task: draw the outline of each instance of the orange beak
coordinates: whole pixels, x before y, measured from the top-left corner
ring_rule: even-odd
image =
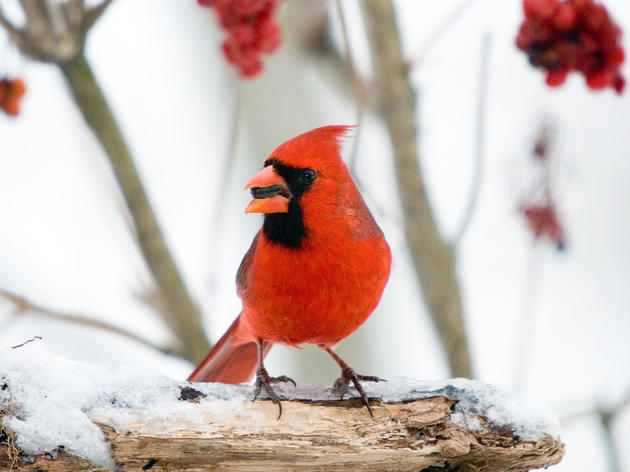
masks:
[[[284,181],[275,171],[272,165],[268,165],[254,175],[244,188],[250,189],[253,199],[245,209],[245,213],[288,213],[290,193]]]

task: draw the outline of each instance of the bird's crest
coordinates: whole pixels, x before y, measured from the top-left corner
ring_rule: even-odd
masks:
[[[280,161],[284,164],[296,167],[305,167],[307,162],[311,167],[315,167],[319,164],[324,165],[329,165],[336,162],[341,162],[340,147],[344,138],[349,137],[351,132],[356,128],[356,125],[331,125],[314,129],[298,136],[284,143],[277,148],[270,154],[269,159],[276,159]]]

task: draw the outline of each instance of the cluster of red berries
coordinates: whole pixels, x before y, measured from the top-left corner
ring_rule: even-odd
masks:
[[[551,168],[552,148],[554,135],[553,128],[546,123],[539,130],[533,146],[532,153],[534,168],[537,177],[527,196],[519,206],[518,211],[525,218],[527,226],[537,240],[545,238],[554,243],[558,250],[563,250],[566,245],[565,232],[552,197],[552,187]]]
[[[563,227],[557,213],[555,206],[550,199],[542,204],[532,204],[530,205],[524,204],[519,207],[519,212],[525,217],[528,227],[532,232],[536,239],[549,238],[555,244],[558,250],[563,250],[565,246],[565,236]]]
[[[243,78],[252,78],[258,75],[263,68],[261,59],[262,55],[271,53],[277,49],[281,42],[281,28],[274,18],[274,14],[281,0],[197,0],[200,5],[213,8],[222,28],[226,31],[227,36],[222,45],[223,52],[228,62],[236,67]]]
[[[19,114],[21,100],[26,90],[24,81],[20,78],[10,79],[5,78],[0,80],[0,109],[7,113],[9,115],[15,116]]]
[[[585,76],[588,87],[594,90],[612,87],[620,94],[624,89],[625,81],[620,72],[620,67],[624,60],[624,50],[621,44],[621,29],[614,23],[605,7],[592,0],[522,0],[525,17],[516,39],[516,44],[519,49],[526,52],[532,65],[543,69],[547,72],[546,83],[550,86],[558,86],[564,83],[569,72],[573,70],[581,72]]]

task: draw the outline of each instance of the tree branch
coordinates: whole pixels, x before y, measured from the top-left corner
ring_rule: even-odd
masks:
[[[473,175],[470,193],[461,223],[452,243],[455,246],[459,245],[472,220],[473,214],[476,208],[479,195],[481,188],[481,182],[485,148],[486,103],[491,37],[489,33],[485,33],[483,37],[482,43],[477,105],[475,150],[474,151]]]
[[[360,136],[365,109],[367,108],[368,96],[367,87],[359,75],[352,52],[351,43],[344,11],[341,0],[336,0],[335,4],[340,23],[342,35],[345,58],[348,65],[351,77],[352,88],[354,93],[356,105],[356,135],[352,145],[352,151],[349,160],[349,167],[353,175],[356,174],[356,159],[358,152]]]
[[[608,468],[609,472],[621,472],[621,460],[619,452],[619,446],[614,434],[613,428],[613,424],[619,415],[623,413],[630,405],[630,388],[628,388],[619,400],[607,404],[601,402],[589,407],[562,417],[560,419],[562,424],[567,424],[581,418],[588,416],[597,416],[602,429],[602,439],[604,443],[607,459],[609,466]]]
[[[207,395],[188,386],[182,387],[179,399],[159,406],[181,412],[184,400],[194,402],[187,411],[194,410],[195,415],[181,414],[157,420],[136,409],[125,411],[123,423],[110,421],[105,412],[94,418],[109,444],[113,461],[122,470],[258,471],[352,471],[362,472],[393,471],[409,472],[426,471],[463,472],[526,471],[550,466],[562,460],[565,448],[560,439],[547,434],[536,441],[524,441],[512,434],[509,427],[497,429],[490,427],[484,418],[471,411],[466,413],[481,426],[473,429],[454,423],[451,415],[455,401],[440,395],[397,403],[375,402],[373,418],[369,416],[357,398],[350,400],[313,400],[298,394],[290,401],[283,399],[285,411],[282,421],[277,421],[277,407],[269,401],[250,402],[241,398],[203,398]],[[29,463],[8,453],[21,437],[17,435],[0,446],[0,468],[14,462],[14,471],[36,471],[103,470],[91,467],[88,461],[69,454],[73,448],[67,446],[52,457],[37,456]],[[124,411],[125,397],[117,393],[118,409]],[[7,389],[10,393],[13,387],[9,379]]]
[[[133,219],[144,258],[159,287],[167,308],[161,314],[183,347],[184,356],[196,362],[204,358],[210,347],[201,324],[201,314],[187,290],[183,280],[169,252],[124,139],[89,66],[82,56],[71,63],[59,65],[74,98],[86,122],[102,145],[109,159],[125,198],[128,207]]]
[[[5,18],[2,23],[9,33],[11,39],[18,47],[23,54],[43,62],[64,63],[70,61],[82,51],[85,39],[85,32],[73,25],[64,24],[66,19],[63,7],[56,3],[52,3],[47,0],[20,0],[27,21],[22,29],[13,28]]]
[[[463,319],[460,293],[455,272],[455,257],[453,249],[441,237],[428,200],[418,160],[414,117],[416,113],[416,98],[410,82],[408,64],[404,61],[392,4],[388,1],[378,0],[365,0],[362,5],[370,40],[374,73],[374,87],[377,105],[389,132],[394,158],[399,194],[405,220],[405,234],[420,284],[420,289],[446,352],[454,376],[472,377],[472,369]]]
[[[4,27],[8,34],[10,38],[13,42],[17,42],[16,39],[19,40],[19,36],[20,32],[8,19],[4,13],[4,11],[0,4],[0,26]]]
[[[456,22],[468,9],[477,0],[462,0],[445,16],[443,20],[438,23],[436,27],[433,28],[413,61],[413,66],[420,64],[431,50],[439,41],[452,27]]]
[[[83,26],[86,31],[100,18],[107,8],[112,2],[112,0],[104,0],[99,4],[86,12],[84,17],[85,21]]]
[[[17,349],[22,347],[32,342],[39,341],[37,340],[42,340],[42,337],[40,336],[33,336],[33,337],[17,345],[12,346],[11,348],[13,349]]]
[[[22,314],[26,312],[31,312],[36,315],[52,320],[71,323],[110,332],[129,339],[160,352],[180,356],[180,349],[174,348],[165,348],[149,341],[131,332],[110,324],[94,319],[87,315],[74,313],[65,313],[48,308],[31,302],[27,299],[19,295],[4,290],[0,290],[0,297],[4,298],[14,304],[16,314]],[[37,338],[41,339],[38,335]]]
[[[45,33],[47,29],[47,16],[46,5],[43,0],[20,0],[20,3],[26,15],[26,29],[37,35]]]

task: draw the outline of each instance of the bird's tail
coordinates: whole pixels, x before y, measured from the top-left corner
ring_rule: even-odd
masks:
[[[249,381],[255,373],[258,363],[257,347],[255,342],[250,342],[243,344],[234,344],[235,338],[238,331],[240,319],[240,314],[227,331],[216,344],[205,359],[194,370],[187,380],[193,382],[220,382],[234,384]],[[273,346],[271,342],[263,341],[263,358]]]

